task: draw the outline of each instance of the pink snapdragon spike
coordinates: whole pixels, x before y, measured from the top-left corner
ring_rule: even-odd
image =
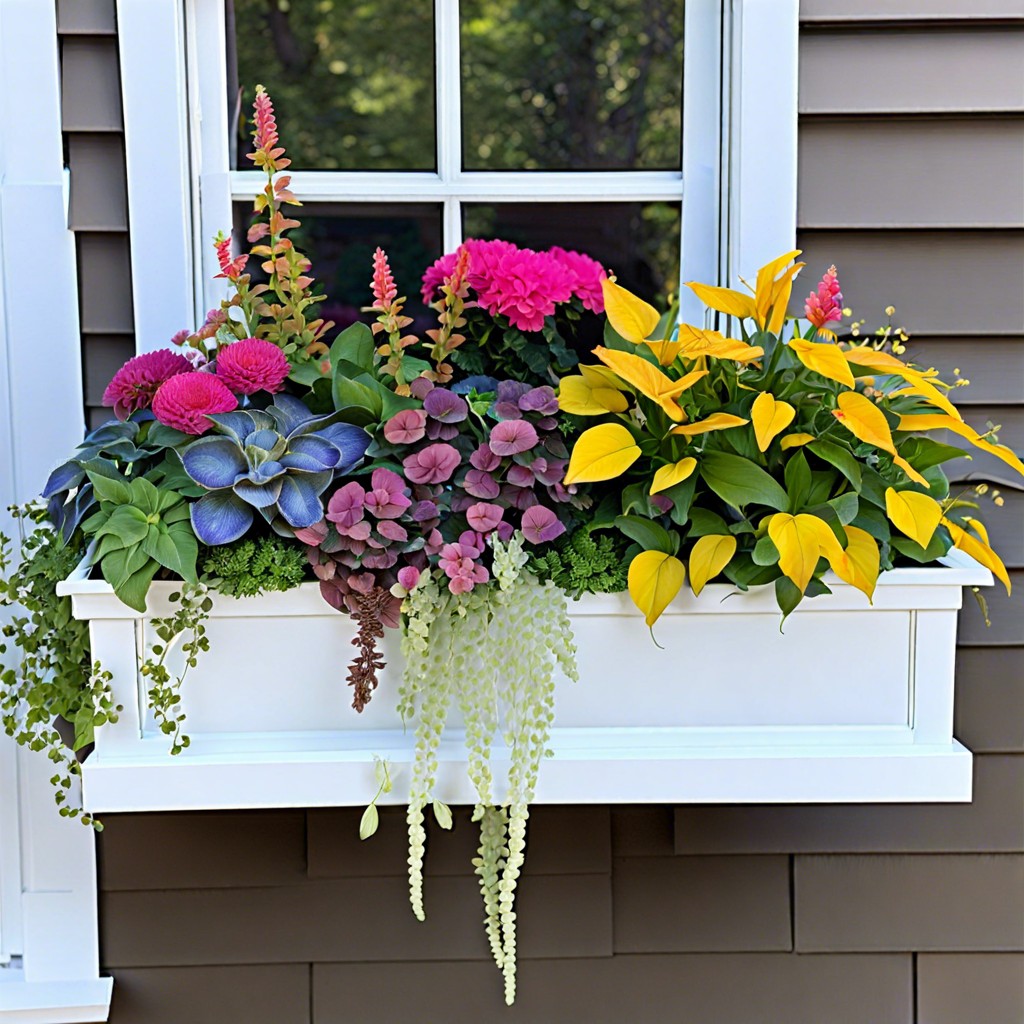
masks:
[[[154,396],[152,405],[153,413],[159,422],[188,434],[199,435],[211,428],[208,415],[232,411],[237,408],[238,400],[225,384],[213,374],[193,371],[175,375],[160,385]]]
[[[809,322],[821,331],[828,323],[841,321],[843,317],[842,308],[843,298],[838,280],[836,267],[833,265],[825,272],[816,291],[811,293],[805,301],[805,314]]]
[[[102,401],[105,406],[112,407],[116,416],[123,420],[136,411],[150,407],[157,389],[172,376],[190,372],[193,366],[184,355],[164,349],[141,354],[129,360],[117,371],[104,392]]]
[[[536,544],[552,541],[565,532],[566,528],[558,519],[554,512],[544,506],[537,504],[526,510],[522,515],[521,529],[524,536],[529,542]]]
[[[248,254],[242,254],[232,259],[230,253],[230,247],[231,243],[229,238],[220,233],[215,239],[214,244],[218,261],[221,271],[214,279],[226,278],[234,282],[239,278],[243,271],[249,258]]]
[[[377,247],[374,254],[373,263],[373,274],[370,285],[374,300],[373,310],[389,311],[397,295],[397,288],[389,264],[387,255],[382,248]]]
[[[282,389],[290,371],[290,366],[286,357],[279,347],[270,342],[255,338],[246,338],[221,348],[217,354],[216,363],[216,373],[235,394],[250,395],[263,391],[273,394]]]
[[[257,85],[254,103],[254,111],[255,131],[254,135],[256,148],[268,151],[277,145],[279,138],[275,114],[271,98],[262,85]]]

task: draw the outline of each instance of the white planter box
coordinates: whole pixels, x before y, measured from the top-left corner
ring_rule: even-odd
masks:
[[[541,803],[731,803],[968,801],[971,796],[971,754],[952,738],[956,625],[964,585],[990,585],[989,572],[959,555],[944,567],[896,569],[880,578],[872,607],[858,591],[836,580],[833,594],[805,602],[787,621],[783,635],[772,587],[744,594],[725,584],[709,585],[698,600],[685,592],[657,623],[658,649],[627,595],[585,597],[571,606],[579,653],[580,683],[558,683],[551,758],[542,765],[536,800]],[[58,588],[72,597],[75,617],[89,620],[94,654],[113,675],[113,689],[124,710],[118,724],[103,727],[84,770],[84,804],[94,812],[366,804],[375,792],[373,755],[389,759],[396,771],[396,787],[382,802],[405,802],[413,742],[394,710],[401,663],[396,636],[390,630],[385,650],[388,665],[373,699],[361,716],[352,710],[345,678],[354,630],[349,619],[324,603],[314,583],[283,594],[240,600],[216,596],[207,632],[212,647],[186,681],[182,700],[191,747],[176,757],[146,711],[145,685],[137,673],[145,644],[153,640],[149,620],[121,604],[108,585],[80,571]],[[438,796],[450,803],[473,803],[457,720],[453,715],[440,752]],[[155,583],[150,592],[149,615],[166,614],[173,583]]]

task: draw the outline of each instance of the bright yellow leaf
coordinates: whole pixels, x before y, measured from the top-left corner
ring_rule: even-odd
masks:
[[[771,393],[763,392],[755,399],[751,411],[751,418],[759,451],[764,452],[775,437],[788,427],[795,417],[796,411],[792,405],[784,401],[777,400]]]
[[[677,398],[707,374],[707,370],[696,370],[677,380],[673,380],[651,363],[639,356],[598,346],[593,353],[622,379],[648,398],[656,402],[674,422],[680,422],[684,417]]]
[[[610,323],[617,333],[633,343],[640,344],[653,334],[660,320],[660,315],[656,309],[615,282],[604,277],[601,282],[604,299],[605,312]]]
[[[729,563],[736,551],[737,543],[735,536],[728,534],[726,535],[707,535],[699,538],[695,543],[690,556],[689,563],[690,587],[695,596],[699,596],[706,583],[720,573]]]
[[[679,354],[683,344],[677,340],[671,340],[667,339],[657,340],[648,339],[643,343],[651,349],[661,366],[670,366],[675,360]]]
[[[660,467],[656,472],[650,491],[652,495],[668,489],[685,480],[691,476],[697,464],[697,460],[692,457],[686,457],[673,464]]]
[[[858,439],[892,454],[896,451],[887,420],[877,405],[860,392],[842,392],[838,397],[839,408],[833,411],[833,416]]]
[[[898,491],[889,486],[885,493],[886,511],[889,519],[900,531],[913,540],[923,548],[927,548],[943,516],[941,506],[931,497],[916,491]]]
[[[805,264],[797,263],[790,267],[785,266],[799,254],[801,250],[794,250],[779,257],[760,268],[757,276],[755,302],[757,309],[757,324],[775,334],[779,333],[783,325],[791,294],[793,281]]]
[[[573,448],[564,481],[565,485],[608,480],[618,477],[639,458],[641,451],[631,433],[622,424],[610,423],[589,428],[580,435]]]
[[[980,435],[976,430],[964,422],[946,415],[914,414],[901,416],[898,429],[902,431],[925,431],[933,429],[947,429],[970,441],[977,448],[995,456],[1024,476],[1024,464],[1016,454],[1005,445],[993,443]]]
[[[815,440],[815,436],[807,433],[793,433],[783,437],[780,442],[780,446],[782,450],[787,450],[791,448],[803,446]]]
[[[601,415],[611,412],[617,413],[625,411],[628,406],[626,398],[620,391],[606,385],[595,387],[582,375],[564,377],[560,382],[558,400],[560,409],[565,412],[584,416]]]
[[[756,311],[754,297],[731,289],[706,285],[695,282],[685,282],[706,306],[719,312],[745,319],[755,319]]]
[[[992,571],[1004,585],[1008,595],[1012,592],[1011,582],[1005,565],[993,549],[985,542],[973,536],[956,524],[943,517],[942,522],[949,531],[955,546],[984,566]]]
[[[652,627],[670,602],[677,596],[685,581],[685,567],[679,559],[660,551],[649,550],[640,553],[631,562],[628,572],[628,590],[635,604],[644,615],[647,626]]]
[[[870,369],[877,373],[901,376],[911,386],[891,394],[895,397],[900,394],[913,394],[924,398],[956,419],[962,419],[957,409],[932,381],[937,381],[937,372],[920,370],[909,366],[893,356],[865,345],[842,351],[845,359],[851,364]]]
[[[581,364],[577,368],[580,374],[585,378],[592,388],[607,387],[623,391],[628,390],[628,386],[608,367],[594,364],[593,365]]]
[[[980,520],[970,517],[964,517],[964,521],[968,529],[977,535],[979,539],[985,543],[990,545],[989,535],[987,529]]]
[[[803,593],[814,574],[821,554],[821,534],[817,524],[821,523],[828,529],[827,525],[813,515],[803,514],[795,516],[788,513],[775,513],[768,522],[768,533],[779,552],[779,568]]]
[[[878,546],[873,537],[863,529],[847,525],[845,529],[848,541],[845,551],[846,564],[843,570],[833,565],[834,570],[839,577],[852,586],[861,591],[872,600],[879,573],[880,563],[880,554]]]
[[[795,336],[788,342],[789,347],[806,367],[826,378],[843,384],[850,388],[855,387],[855,381],[851,370],[840,349],[835,344],[810,342]]]
[[[797,517],[800,521],[801,527],[813,532],[818,538],[820,555],[826,557],[832,570],[843,579],[850,572],[846,554],[835,534],[826,522],[816,516],[809,514]]]
[[[716,412],[700,421],[673,427],[671,433],[689,438],[713,431],[746,425],[750,421],[728,413]]]
[[[737,339],[725,338],[720,332],[706,330],[687,324],[679,324],[678,332],[680,349],[678,353],[689,359],[693,359],[705,356],[745,363],[749,363],[762,357],[764,353],[763,348],[749,345]]]

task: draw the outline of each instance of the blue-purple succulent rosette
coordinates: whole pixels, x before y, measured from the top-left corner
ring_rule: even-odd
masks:
[[[349,472],[362,458],[371,439],[363,428],[339,421],[340,414],[315,415],[298,399],[282,393],[265,410],[247,409],[208,416],[218,436],[204,436],[179,451],[187,475],[208,492],[191,505],[191,523],[198,539],[208,545],[227,544],[243,536],[250,529],[258,512],[279,536],[293,536],[295,530],[311,527],[325,517],[321,497],[336,475]]]

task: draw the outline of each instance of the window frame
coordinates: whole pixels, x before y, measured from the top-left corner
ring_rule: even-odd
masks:
[[[681,171],[463,171],[458,0],[435,0],[437,167],[434,172],[295,171],[291,188],[301,201],[435,203],[442,207],[443,245],[448,252],[462,240],[461,203],[681,201],[681,279],[735,283],[771,257],[794,246],[796,214],[796,119],[798,0],[686,0]],[[225,102],[226,30],[223,0],[117,0],[125,128],[137,350],[164,347],[174,332],[198,322],[227,295],[225,282],[216,280],[211,237],[232,225],[232,201],[248,199],[262,187],[262,172],[230,169],[228,110]],[[682,288],[680,318],[701,321],[706,313],[687,288]],[[153,273],[152,252],[168,253],[159,275]],[[178,40],[178,48],[152,46],[153,37]],[[167,203],[154,204],[157,192]]]

